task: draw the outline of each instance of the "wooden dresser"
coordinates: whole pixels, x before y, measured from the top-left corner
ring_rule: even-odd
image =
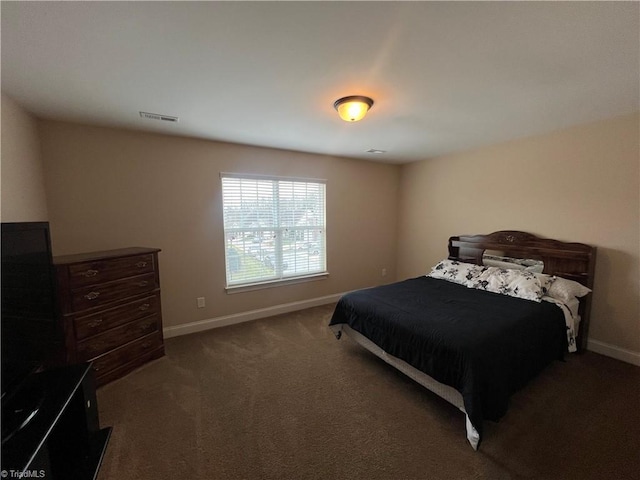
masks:
[[[122,249],[54,257],[58,288],[59,318],[65,338],[65,361],[70,364],[92,360],[97,386],[102,385],[123,376],[146,362],[164,355],[158,261],[159,249],[134,247]]]

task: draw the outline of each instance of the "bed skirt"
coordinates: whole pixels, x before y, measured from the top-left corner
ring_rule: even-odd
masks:
[[[330,327],[339,340],[343,332],[360,345],[421,385],[439,396],[456,407],[465,414],[467,438],[473,449],[477,450],[480,438],[479,434],[472,424],[465,410],[462,395],[455,389],[436,380],[400,359],[386,352],[373,342],[346,324],[329,325]]]

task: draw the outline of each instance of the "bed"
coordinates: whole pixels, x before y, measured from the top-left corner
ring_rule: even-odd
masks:
[[[567,352],[581,351],[586,347],[596,254],[596,248],[588,245],[542,238],[521,231],[499,231],[488,235],[454,236],[449,239],[447,257],[433,267],[428,274],[394,283],[348,293],[339,300],[329,324],[338,339],[345,333],[359,344],[460,409],[466,416],[467,440],[477,450],[482,437],[482,427],[485,420],[497,421],[506,413],[510,396],[532,379],[551,362],[562,359]]]

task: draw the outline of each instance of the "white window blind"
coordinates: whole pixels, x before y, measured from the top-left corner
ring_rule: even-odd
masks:
[[[239,286],[276,281],[326,273],[325,186],[323,181],[311,180],[245,176],[233,174],[221,174],[222,186],[227,287]]]

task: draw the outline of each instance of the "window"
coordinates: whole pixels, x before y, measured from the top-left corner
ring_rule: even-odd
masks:
[[[317,180],[293,179],[229,174],[221,174],[222,186],[227,287],[243,286],[311,276],[326,273],[325,181]]]

